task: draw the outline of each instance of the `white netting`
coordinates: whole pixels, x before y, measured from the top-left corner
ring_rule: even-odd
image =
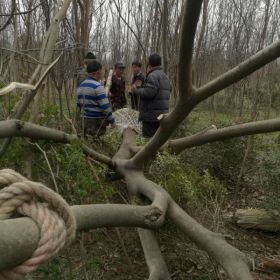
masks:
[[[142,129],[141,122],[140,123],[138,119],[139,117],[139,112],[131,109],[129,108],[124,108],[118,110],[113,113],[115,120],[117,126],[122,130],[128,127],[130,127],[132,128],[140,134]]]

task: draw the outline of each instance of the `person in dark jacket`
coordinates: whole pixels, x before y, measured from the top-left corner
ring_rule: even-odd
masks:
[[[167,76],[163,71],[161,65],[161,59],[160,55],[156,54],[149,55],[148,64],[148,73],[142,88],[138,88],[135,86],[132,87],[132,92],[140,98],[140,105],[139,120],[142,121],[142,132],[143,136],[148,138],[153,136],[156,132],[159,126],[159,122],[158,117],[162,114],[167,113],[169,109],[169,100],[171,92],[171,84]]]
[[[138,61],[134,61],[132,64],[132,69],[133,75],[131,83],[131,87],[141,88],[143,86],[145,79],[145,77],[141,70],[142,64]],[[131,99],[131,108],[134,110],[139,110],[139,100],[140,98],[134,94],[130,92],[129,94]]]
[[[113,76],[112,77],[112,82],[109,95],[109,98],[112,105],[113,111],[124,108],[126,106],[127,102],[125,94],[125,80],[123,76],[125,68],[124,64],[121,62],[119,62],[115,64],[115,72]]]

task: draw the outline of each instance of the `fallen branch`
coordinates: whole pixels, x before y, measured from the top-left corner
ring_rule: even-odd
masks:
[[[116,165],[116,170],[122,174],[125,179],[129,193],[140,196],[144,196],[150,199],[155,206],[163,212],[161,219],[164,221],[165,216],[168,215],[172,220],[186,235],[189,238],[199,247],[204,250],[218,262],[226,270],[231,280],[253,280],[250,271],[252,264],[248,258],[241,252],[226,242],[222,236],[211,231],[205,228],[191,217],[177,205],[163,188],[145,177],[141,169],[137,169],[129,159],[131,156],[131,147],[134,144],[135,138],[131,129],[125,129],[123,136],[123,141],[119,150],[113,159]]]
[[[158,211],[159,216],[157,218],[159,222],[163,223],[165,219],[165,215],[168,208],[168,205],[170,198],[169,194],[163,189],[155,183],[147,179],[144,175],[142,171],[131,166],[131,162],[127,160],[132,156],[131,152],[130,147],[135,142],[135,138],[136,134],[134,130],[128,128],[123,131],[123,140],[121,146],[119,150],[113,158],[113,161],[117,171],[123,176],[127,185],[128,192],[132,196],[139,196],[143,195],[151,200],[152,204]]]
[[[190,239],[200,248],[204,250],[218,262],[224,269],[228,274],[229,278],[233,280],[253,280],[253,279],[250,273],[250,269],[252,266],[252,262],[241,252],[237,249],[233,247],[225,241],[222,235],[212,232],[205,228],[191,217],[173,201],[172,201],[169,208],[168,215],[172,220],[186,235]]]
[[[235,214],[235,218],[237,225],[243,228],[248,229],[257,229],[270,232],[280,232],[280,216],[279,212],[275,211],[269,211],[262,209],[238,209]]]
[[[65,132],[31,123],[18,120],[7,120],[5,121],[0,121],[0,138],[5,138],[9,137],[8,140],[12,137],[26,137],[37,140],[41,139],[53,141],[63,143],[70,143],[74,140],[78,140],[78,137],[76,135],[66,134]],[[80,143],[84,153],[94,158],[95,160],[105,164],[114,169],[114,164],[111,158],[95,151],[83,143]]]
[[[280,131],[280,118],[275,119],[261,121],[258,121],[236,125],[219,129],[211,129],[206,131],[202,133],[200,132],[194,135],[182,138],[169,141],[168,145],[170,149],[173,153],[178,154],[184,150],[191,147],[198,146],[216,141],[220,141],[236,137],[265,133],[271,132]]]
[[[73,212],[76,219],[77,227],[77,231],[83,231],[105,227],[138,227],[149,229],[157,228],[161,225],[156,222],[157,213],[153,206],[138,206],[118,204],[103,204],[99,205],[82,205],[70,207]],[[14,266],[23,262],[30,257],[37,246],[37,243],[39,239],[39,231],[35,222],[29,218],[15,218],[17,219],[0,220],[0,271]]]
[[[78,138],[74,135],[70,135],[58,130],[41,126],[39,125],[18,120],[7,120],[3,121],[0,121],[0,138],[13,137],[28,137],[34,139],[44,139],[59,142],[66,143]]]
[[[261,261],[262,267],[267,270],[275,271],[276,272],[280,272],[280,260],[278,255],[278,259],[267,258],[263,258]]]
[[[149,230],[141,229],[137,229],[143,249],[147,265],[148,265],[149,273],[149,280],[170,280],[171,278],[165,262],[163,258],[159,247],[156,239],[153,232]]]

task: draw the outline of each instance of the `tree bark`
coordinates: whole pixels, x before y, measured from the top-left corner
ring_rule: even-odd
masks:
[[[269,211],[262,209],[238,209],[235,214],[235,220],[238,226],[239,226],[246,229],[257,229],[270,232],[280,232],[280,215],[278,211]]]
[[[170,149],[173,153],[178,154],[184,150],[188,148],[202,145],[206,143],[210,143],[216,141],[221,141],[226,139],[230,139],[236,137],[251,135],[272,132],[280,131],[280,118],[278,119],[265,120],[263,121],[258,121],[236,125],[219,129],[211,129],[204,132],[200,132],[196,134],[186,137],[169,141],[168,145]]]
[[[82,231],[105,227],[140,227],[148,229],[158,228],[161,225],[156,222],[157,213],[153,207],[154,206],[137,206],[117,204],[102,204],[100,205],[86,205],[72,206],[71,209],[74,213],[76,219],[78,231]],[[15,218],[17,219],[0,220],[0,271],[9,268],[13,267],[23,262],[30,257],[36,248],[39,237],[39,231],[37,225],[29,218]]]

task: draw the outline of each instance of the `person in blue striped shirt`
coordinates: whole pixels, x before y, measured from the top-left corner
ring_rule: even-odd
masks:
[[[112,108],[105,91],[103,85],[99,82],[102,78],[102,65],[98,61],[94,61],[87,65],[87,69],[88,75],[86,79],[80,84],[77,90],[77,105],[80,112],[81,120],[81,125],[84,136],[87,135],[99,136],[104,134],[109,123],[110,123],[112,127],[115,127],[115,123],[114,118],[112,114]]]

